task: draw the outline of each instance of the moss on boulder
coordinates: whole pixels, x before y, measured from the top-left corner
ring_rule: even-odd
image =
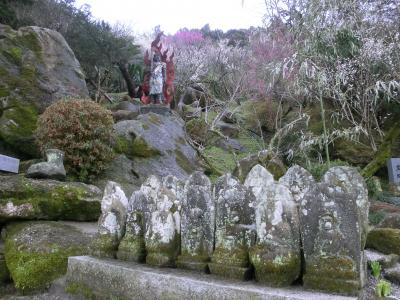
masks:
[[[23,157],[38,157],[38,151],[36,146],[33,142],[33,133],[35,129],[38,115],[53,102],[65,97],[88,97],[88,92],[81,68],[72,51],[62,36],[58,32],[38,27],[24,27],[16,31],[5,25],[0,24],[0,71],[0,99],[0,142],[6,145],[17,155]]]
[[[88,221],[97,220],[101,211],[100,206],[102,194],[97,187],[81,183],[65,182],[61,182],[53,180],[41,180],[29,179],[22,176],[0,176],[0,222],[18,219],[29,220],[39,219],[50,220],[67,220]]]
[[[386,228],[375,228],[368,233],[366,247],[375,249],[385,254],[395,254],[400,255],[400,229]]]
[[[24,222],[10,225],[6,228],[5,251],[6,263],[16,287],[21,293],[28,293],[48,287],[51,282],[66,273],[68,257],[87,254],[90,237],[74,227],[56,222]]]

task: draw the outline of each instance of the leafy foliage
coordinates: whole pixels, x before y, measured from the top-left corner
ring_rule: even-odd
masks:
[[[37,141],[40,147],[41,151],[51,148],[59,149],[65,152],[65,166],[67,171],[78,177],[82,180],[87,180],[99,173],[105,168],[106,163],[110,161],[113,155],[113,151],[111,146],[113,135],[113,120],[110,112],[104,108],[92,101],[86,100],[70,100],[66,101],[59,101],[48,107],[38,120]]]
[[[385,280],[381,279],[377,284],[376,288],[376,292],[377,296],[382,297],[388,297],[391,293],[391,283]]]
[[[381,266],[379,262],[377,261],[372,261],[370,264],[372,274],[375,278],[379,278],[381,274]]]

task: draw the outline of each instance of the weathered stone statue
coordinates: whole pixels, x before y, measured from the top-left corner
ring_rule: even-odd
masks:
[[[56,149],[47,149],[46,154],[47,162],[42,162],[35,164],[31,165],[26,172],[26,176],[32,178],[43,178],[50,179],[65,180],[66,176],[66,172],[63,163],[64,156],[64,152],[60,150]]]
[[[255,274],[256,280],[270,285],[278,286],[291,285],[300,275],[301,267],[300,239],[298,214],[292,194],[287,187],[274,181],[273,175],[260,165],[256,165],[249,173],[245,181],[245,186],[251,188],[255,197],[255,208],[257,239],[257,243],[250,251],[250,259],[255,269]]]
[[[181,255],[178,257],[177,266],[181,268],[203,271],[208,273],[208,263],[212,254],[214,241],[215,209],[212,194],[211,183],[207,176],[200,172],[196,172],[189,177],[185,184],[183,196],[181,216]]]
[[[118,259],[139,262],[144,262],[146,258],[145,236],[144,236],[147,228],[145,224],[148,224],[151,217],[151,212],[155,211],[158,194],[162,186],[161,181],[155,176],[151,176],[142,184],[141,188],[133,193],[129,201],[127,215],[126,230],[124,238],[120,242],[117,255]]]
[[[93,242],[93,244],[90,250],[92,255],[100,257],[115,257],[119,243],[124,235],[126,222],[128,201],[121,187],[116,182],[109,181],[106,186],[101,204],[101,209],[102,213],[98,222],[98,232]]]
[[[304,286],[310,288],[345,294],[357,295],[359,291],[365,284],[366,266],[363,250],[365,245],[368,221],[368,195],[364,180],[355,168],[347,167],[333,167],[323,177],[320,183],[315,184],[312,178],[303,170],[298,167],[293,167],[282,181],[289,185],[291,190],[296,191],[301,214],[301,230],[305,263],[305,273],[303,277]],[[302,176],[294,176],[293,172],[305,174]]]
[[[252,272],[249,259],[249,250],[255,241],[255,227],[254,222],[255,218],[254,211],[254,197],[251,190],[242,185],[237,179],[228,174],[219,178],[216,184],[214,192],[216,199],[216,219],[215,248],[209,267],[212,274],[220,275],[225,277],[245,280],[250,278]]]
[[[150,85],[150,90],[149,94],[151,99],[154,104],[161,103],[162,103],[164,99],[163,94],[163,88],[165,83],[166,77],[166,65],[165,63],[161,61],[161,57],[158,53],[154,53],[152,62],[151,66]]]
[[[147,254],[146,259],[146,264],[163,267],[175,267],[175,262],[180,250],[180,204],[178,200],[177,193],[179,193],[179,187],[178,180],[172,176],[168,176],[163,179],[162,186],[158,189],[156,201],[156,208],[152,207],[152,210],[148,219],[145,217],[146,224],[145,241]]]

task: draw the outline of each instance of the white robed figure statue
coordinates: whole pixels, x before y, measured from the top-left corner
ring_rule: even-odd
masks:
[[[154,53],[151,67],[150,86],[150,93],[149,91],[151,101],[155,104],[160,102],[162,103],[164,99],[163,94],[163,87],[165,83],[166,75],[166,65],[165,63],[161,61],[161,57],[158,53]]]

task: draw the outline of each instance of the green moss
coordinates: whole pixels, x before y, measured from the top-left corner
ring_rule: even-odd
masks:
[[[124,237],[120,243],[118,247],[117,258],[122,260],[129,261],[140,262],[144,262],[146,257],[145,241],[143,236],[134,236],[131,234],[126,233]]]
[[[97,257],[104,258],[115,258],[118,247],[118,241],[113,237],[111,235],[105,234],[100,235],[98,234],[94,239],[90,247],[90,254]]]
[[[253,271],[250,265],[247,248],[245,247],[237,247],[231,250],[230,251],[221,247],[217,247],[214,252],[211,259],[212,263],[209,263],[209,267],[212,274],[215,274],[227,278],[243,280],[249,280],[253,275]]]
[[[0,127],[0,138],[6,143],[18,151],[21,150],[25,153],[37,154],[38,151],[33,139],[33,135],[36,128],[38,117],[38,113],[34,105],[26,103],[21,103],[17,101],[11,101],[7,109],[3,110],[2,117],[3,118],[10,121],[3,123]]]
[[[233,155],[229,152],[224,150],[223,149],[218,147],[212,146],[213,147],[209,147],[204,150],[204,154],[207,158],[210,163],[220,172],[223,173],[232,172],[236,165]]]
[[[161,126],[162,124],[161,120],[159,116],[159,115],[153,113],[149,113],[148,116],[149,119],[152,124],[153,122],[153,124]]]
[[[37,188],[30,184],[29,181],[22,176],[19,176],[15,185],[17,190],[10,194],[0,191],[0,204],[4,204],[11,202],[15,205],[31,204],[33,208],[32,216],[21,216],[25,219],[28,218],[56,220],[61,219],[66,220],[89,221],[97,220],[100,215],[101,210],[99,201],[84,201],[88,192],[83,188],[66,185],[62,185],[51,188]]]
[[[136,137],[133,141],[131,148],[131,153],[133,156],[142,157],[150,157],[155,156],[161,154],[157,150],[150,147],[143,138],[139,137]]]
[[[179,150],[177,148],[175,151],[176,161],[179,166],[186,172],[190,174],[191,173],[195,170],[194,169],[192,162]]]
[[[69,256],[81,255],[87,253],[87,248],[83,245],[74,245],[65,247],[51,242],[45,244],[39,245],[39,249],[31,248],[24,235],[18,236],[21,230],[30,225],[28,223],[14,225],[7,229],[7,238],[5,242],[5,257],[7,265],[16,288],[23,293],[28,293],[37,290],[42,290],[49,286],[52,281],[65,274],[67,269],[67,261]],[[53,226],[57,226],[55,223]]]
[[[78,283],[72,282],[74,283],[70,283],[66,286],[65,291],[70,294],[77,295],[82,295],[85,299],[90,300],[96,300],[97,298],[92,289],[90,288],[86,285],[82,283]]]
[[[360,289],[360,285],[357,272],[353,262],[350,258],[337,256],[338,257],[322,257],[315,261],[306,263],[306,272],[303,277],[304,286],[307,288],[347,295],[357,295]]]
[[[367,238],[366,247],[375,249],[385,254],[395,254],[400,255],[400,229],[384,228],[375,228],[369,232]]]
[[[270,285],[277,286],[287,286],[292,284],[300,275],[301,264],[300,257],[289,253],[285,256],[277,256],[273,259],[268,259],[263,258],[263,254],[266,250],[262,247],[257,247],[250,252],[250,258],[253,265],[255,269],[255,276],[257,281]]]
[[[147,254],[146,259],[146,263],[153,266],[164,267],[176,267],[176,260],[179,253],[180,247],[180,235],[176,234],[174,239],[167,243],[163,243],[160,241],[146,244]]]
[[[21,48],[16,47],[12,47],[8,49],[2,51],[4,56],[10,60],[14,63],[18,65],[20,65],[22,62],[22,52]]]
[[[116,139],[114,149],[115,152],[120,154],[124,154],[129,153],[131,145],[130,146],[130,141],[124,137],[120,136],[117,136]]]
[[[146,158],[159,155],[159,151],[152,148],[147,144],[143,138],[137,137],[132,141],[122,136],[118,136],[114,148],[115,152],[120,154],[124,154],[130,158],[138,157],[142,157]]]
[[[29,49],[35,53],[35,54],[38,58],[42,58],[42,48],[39,40],[37,34],[33,32],[29,32],[22,35],[17,36],[17,37],[14,41],[16,44]]]

